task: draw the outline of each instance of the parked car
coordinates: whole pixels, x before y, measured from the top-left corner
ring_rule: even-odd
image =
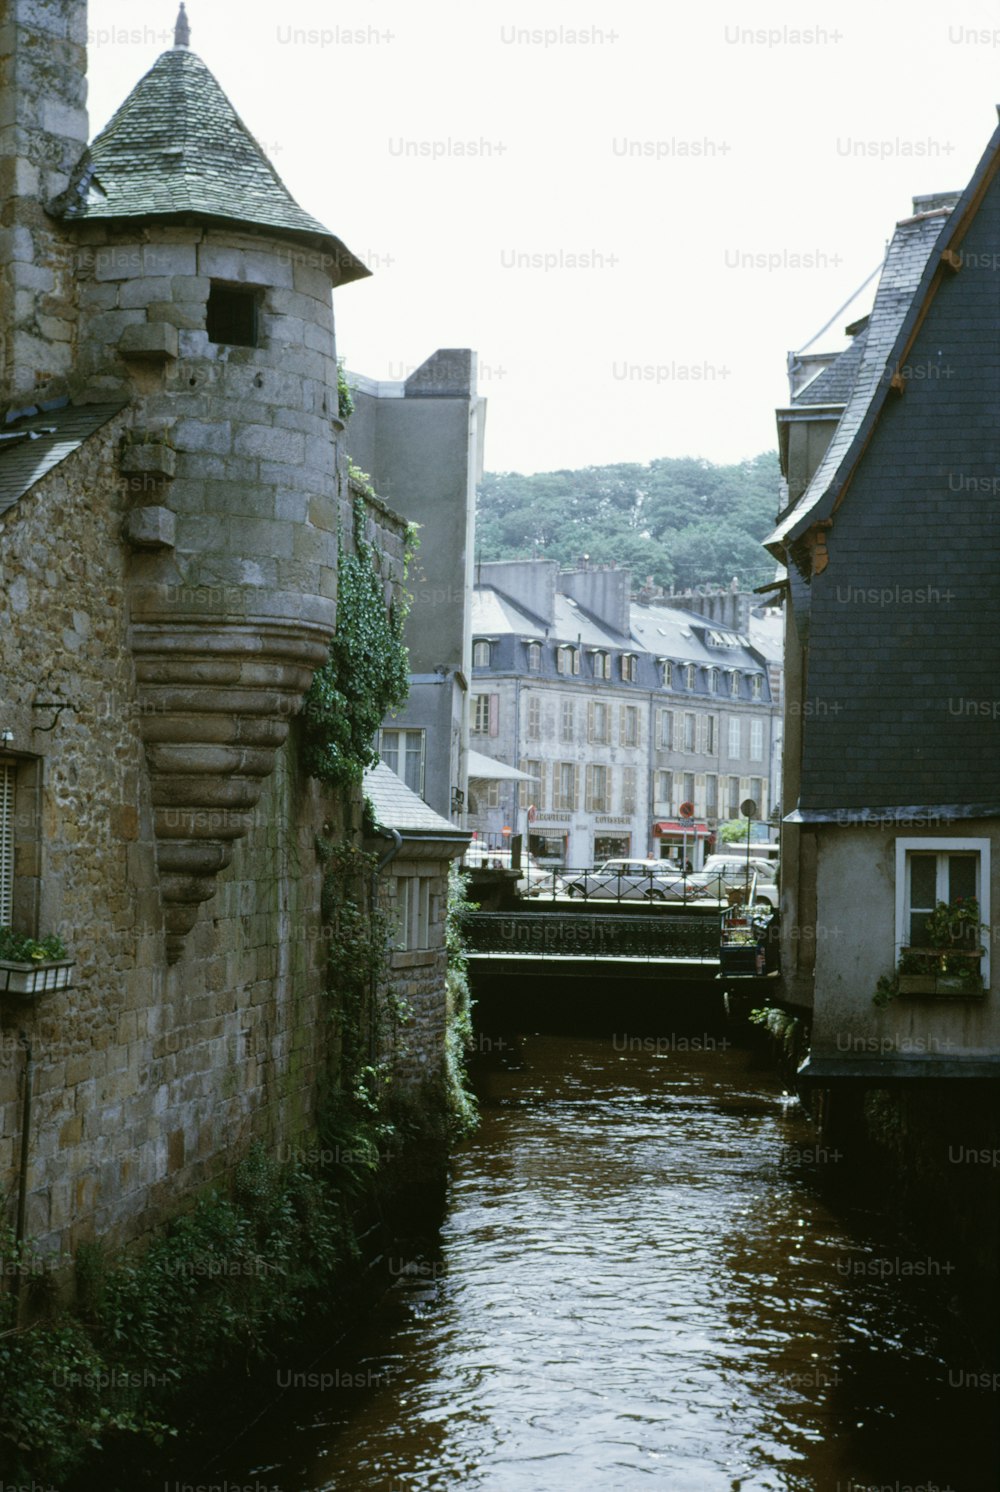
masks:
[[[542,867],[532,856],[522,855],[521,871],[517,881],[518,892],[523,896],[561,895],[565,889],[563,881],[556,871]],[[470,870],[498,869],[510,871],[512,857],[510,849],[491,848],[484,843],[475,840],[468,846],[463,859],[463,868]]]
[[[717,854],[709,856],[702,869],[687,876],[687,898],[710,898],[726,901],[728,892],[746,887],[749,863],[745,854],[731,854]],[[777,908],[781,899],[777,883],[778,862],[751,855],[749,862],[750,880],[756,875],[756,900]]]
[[[608,899],[642,899],[659,901],[680,900],[682,879],[674,866],[662,859],[609,859],[593,870],[574,876],[566,880],[566,890],[569,895]]]

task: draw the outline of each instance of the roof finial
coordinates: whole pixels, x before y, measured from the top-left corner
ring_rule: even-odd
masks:
[[[174,47],[188,47],[190,43],[190,28],[183,1],[181,0],[180,8],[175,26],[175,34]]]

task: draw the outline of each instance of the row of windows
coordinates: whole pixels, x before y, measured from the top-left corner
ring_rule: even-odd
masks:
[[[634,767],[614,768],[603,765],[521,759],[519,766],[533,781],[520,783],[519,803],[523,809],[533,804],[536,810],[572,813],[583,807],[588,812],[634,814],[638,809],[638,769]],[[655,775],[654,814],[676,814],[682,802],[693,802],[697,814],[717,818],[721,801],[724,813],[729,818],[740,817],[740,804],[749,792],[763,817],[767,817],[766,786],[762,778],[685,773],[660,770]],[[501,807],[501,784],[491,784],[486,799],[486,807]]]
[[[715,756],[719,751],[719,720],[711,714],[657,710],[655,745],[660,748]],[[591,700],[586,703],[586,740],[591,744],[617,744],[623,747],[642,747],[641,708],[623,703],[617,708],[617,733],[614,725],[615,705],[604,701]],[[472,734],[498,736],[500,727],[500,697],[496,694],[474,694],[472,700]],[[530,742],[543,740],[542,698],[538,693],[525,696],[525,735]],[[578,741],[578,700],[564,699],[560,702],[559,739],[564,742]],[[737,714],[728,717],[727,746],[729,758],[740,758],[744,752],[744,720]],[[764,761],[764,721],[753,717],[749,722],[748,756],[751,761]]]
[[[728,693],[733,699],[742,697],[743,670],[707,666],[701,670],[697,664],[660,660],[661,680],[663,688],[694,690],[697,685],[699,671],[703,671],[707,692],[714,694]],[[555,654],[556,671],[562,675],[581,676],[581,656],[585,650],[575,645],[558,645]],[[595,678],[611,680],[613,676],[612,653],[598,649],[587,649],[591,661],[590,674]],[[618,676],[625,682],[639,682],[639,655],[632,653],[622,653],[618,661]],[[491,665],[494,645],[489,639],[477,639],[473,645],[473,667],[486,668]],[[542,666],[543,644],[529,641],[526,646],[528,672],[539,672]],[[747,673],[751,699],[760,700],[764,697],[764,674],[759,672]]]
[[[660,710],[656,712],[656,732],[655,743],[658,748],[712,755],[719,754],[718,721],[714,715]],[[727,738],[727,751],[730,758],[740,758],[744,752],[744,720],[739,715],[728,716]],[[759,718],[750,718],[749,723],[748,757],[752,761],[764,761],[764,722]]]

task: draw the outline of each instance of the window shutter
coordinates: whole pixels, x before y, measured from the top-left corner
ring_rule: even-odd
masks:
[[[496,738],[499,734],[499,694],[491,694],[489,697],[489,735]]]
[[[625,746],[626,742],[626,714],[627,708],[623,703],[619,708],[619,746]]]
[[[0,926],[9,926],[12,918],[14,844],[14,768],[8,765],[0,766]]]
[[[695,798],[694,798],[696,813],[699,817],[704,815],[706,811],[706,778],[705,774],[696,774],[695,779]]]
[[[573,777],[573,791],[572,801],[569,806],[572,811],[576,811],[580,801],[580,767],[575,763]]]
[[[594,793],[593,770],[593,764],[588,764],[586,768],[585,807],[585,811],[589,812],[593,812],[593,797]]]
[[[595,720],[595,710],[594,701],[588,701],[587,710],[588,711],[587,718],[588,724],[587,728],[588,732],[588,741],[594,742]]]
[[[546,783],[547,769],[547,763],[543,761],[539,763],[539,781],[535,790],[537,794],[535,801],[536,808],[540,811],[545,808]]]

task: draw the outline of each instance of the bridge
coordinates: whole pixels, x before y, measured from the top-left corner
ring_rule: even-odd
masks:
[[[718,907],[710,902],[703,908],[621,902],[604,903],[598,911],[594,902],[582,903],[560,898],[526,907],[524,901],[500,910],[482,910],[467,915],[462,923],[472,977],[519,979],[541,974],[590,979],[624,978],[657,981],[715,981],[719,971],[720,916]]]

